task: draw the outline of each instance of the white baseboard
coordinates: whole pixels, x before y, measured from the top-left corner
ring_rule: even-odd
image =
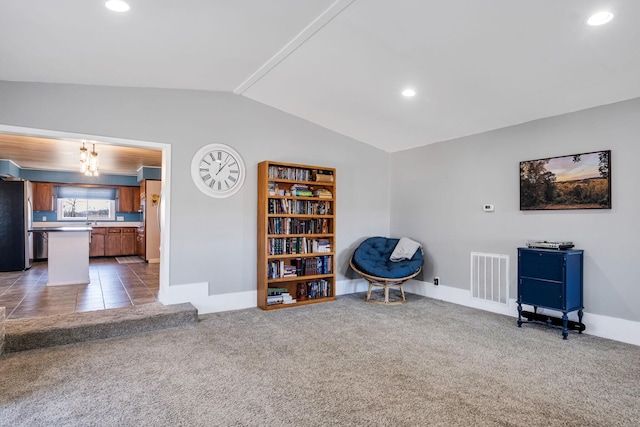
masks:
[[[345,280],[336,282],[336,296],[355,293],[362,292],[366,292],[368,289],[368,283],[363,279],[358,279],[354,280]]]
[[[472,298],[469,290],[450,287],[441,285],[436,286],[431,283],[412,280],[403,285],[406,292],[412,293],[457,304],[506,315],[517,318],[518,314],[516,299],[510,299],[507,305]],[[583,322],[586,326],[584,333],[604,338],[640,346],[640,322],[636,322],[612,317],[594,314],[584,311]],[[562,313],[551,310],[543,311],[554,317],[561,317]],[[568,316],[570,320],[578,321],[577,312],[571,312]]]

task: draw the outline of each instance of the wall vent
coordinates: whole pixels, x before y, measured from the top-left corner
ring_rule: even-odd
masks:
[[[509,255],[493,254],[486,253],[472,252],[470,263],[470,279],[471,293],[472,297],[486,301],[490,301],[507,305],[509,298],[508,294],[509,286]]]

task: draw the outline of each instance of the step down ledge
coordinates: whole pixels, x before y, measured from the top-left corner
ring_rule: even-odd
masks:
[[[33,318],[5,320],[5,345],[4,352],[8,353],[102,339],[128,335],[197,323],[198,319],[197,309],[189,303],[170,305],[164,305],[159,302],[130,307]]]

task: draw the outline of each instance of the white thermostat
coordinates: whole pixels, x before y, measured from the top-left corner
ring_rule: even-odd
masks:
[[[484,204],[483,206],[483,210],[486,212],[493,212],[494,210],[494,205],[492,204]]]

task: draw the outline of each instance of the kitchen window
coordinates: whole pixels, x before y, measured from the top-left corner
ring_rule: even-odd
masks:
[[[62,221],[95,221],[99,220],[110,221],[114,221],[116,217],[116,188],[89,187],[69,186],[60,186],[56,188],[57,196],[57,220]]]

